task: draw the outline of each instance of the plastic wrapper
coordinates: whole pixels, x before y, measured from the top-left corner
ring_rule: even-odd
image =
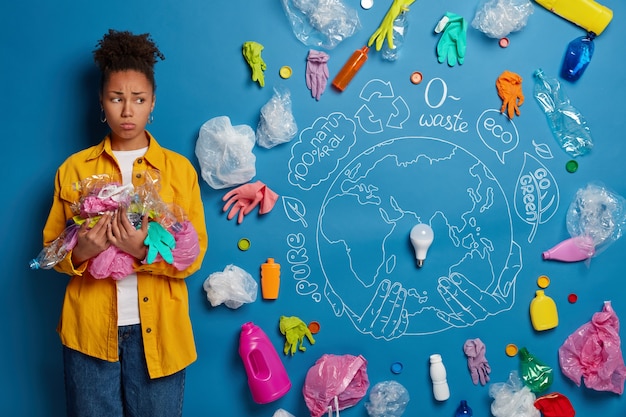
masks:
[[[255,144],[255,132],[250,126],[244,125],[233,126],[228,116],[219,116],[209,120],[202,125],[196,144],[195,153],[200,165],[202,178],[214,189],[221,189],[243,184],[251,180],[256,174],[256,158],[252,151]]]
[[[572,237],[584,237],[592,240],[596,255],[600,253],[621,237],[626,220],[626,199],[598,183],[590,183],[583,188],[579,189],[570,205],[566,216],[567,230]]]
[[[294,415],[285,410],[281,408],[281,409],[276,410],[272,417],[295,417]]]
[[[626,369],[621,350],[621,340],[619,334],[619,320],[609,301],[605,301],[602,310],[593,315],[591,321],[583,325],[568,337],[559,349],[559,362],[562,373],[579,386],[582,380],[587,388],[599,391],[608,391],[622,395],[624,388],[624,382],[626,378]]]
[[[347,6],[340,0],[281,0],[286,15],[296,38],[306,45],[328,49],[332,49],[345,39],[350,37],[360,30],[361,26],[358,14],[355,9]]]
[[[369,417],[401,417],[404,413],[410,398],[408,391],[403,385],[395,381],[391,380],[381,382],[374,385],[370,391],[368,400],[365,404]]]
[[[261,108],[260,119],[256,133],[256,140],[258,145],[265,148],[271,148],[277,145],[291,141],[296,136],[298,129],[291,110],[291,101],[289,89],[281,88],[275,88],[273,97]]]
[[[553,379],[553,369],[537,358],[527,350],[528,349],[524,347],[519,350],[519,352],[521,373],[522,379],[525,385],[530,388],[532,392],[537,393],[545,391],[552,385]]]
[[[533,406],[536,399],[535,394],[526,386],[522,382],[518,375],[517,371],[512,371],[507,382],[491,384],[489,388],[489,394],[493,399],[491,406],[491,413],[496,417],[541,417],[541,412]]]
[[[474,18],[471,24],[474,28],[493,38],[499,39],[505,37],[511,33],[520,30],[526,26],[529,17],[534,11],[534,7],[530,0],[486,0],[479,4]]]
[[[232,309],[237,309],[246,303],[251,303],[256,301],[258,290],[258,284],[249,273],[237,266],[231,264],[226,266],[223,271],[213,273],[203,282],[203,288],[207,294],[207,298],[213,307],[223,304]]]
[[[355,405],[363,398],[369,387],[369,381],[366,368],[368,363],[363,356],[325,354],[309,369],[306,375],[303,391],[305,402],[310,411],[312,417],[320,417],[333,409],[337,412]]]

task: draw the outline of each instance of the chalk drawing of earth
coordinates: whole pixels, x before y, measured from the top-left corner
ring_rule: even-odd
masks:
[[[317,249],[325,280],[324,294],[337,316],[347,316],[360,332],[389,340],[403,336],[430,334],[452,328],[469,326],[511,308],[514,302],[516,277],[522,267],[521,249],[513,239],[512,224],[508,201],[498,181],[481,161],[458,145],[440,139],[423,137],[402,137],[377,144],[356,157],[334,179],[322,203],[316,231]],[[418,268],[409,236],[411,228],[418,223],[429,223],[434,231],[435,237],[423,266]]]

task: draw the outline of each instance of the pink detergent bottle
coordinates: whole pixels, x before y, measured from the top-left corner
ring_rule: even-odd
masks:
[[[260,404],[265,404],[276,400],[285,395],[291,389],[291,383],[283,364],[277,352],[269,339],[262,329],[250,321],[242,325],[239,343],[239,353],[242,359],[248,380],[248,384],[254,401]]]
[[[585,260],[591,258],[595,253],[595,249],[593,239],[588,236],[581,236],[577,237],[573,237],[565,240],[548,250],[543,252],[542,256],[544,260],[553,260],[565,262],[575,262]]]

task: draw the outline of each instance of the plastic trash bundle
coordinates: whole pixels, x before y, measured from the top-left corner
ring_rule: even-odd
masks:
[[[290,92],[285,88],[275,88],[273,97],[261,108],[259,121],[256,133],[256,140],[258,145],[265,148],[272,148],[277,145],[291,141],[297,133],[298,129],[291,110],[291,103]]]
[[[282,0],[283,7],[296,38],[306,45],[332,49],[345,39],[355,34],[361,27],[357,11],[347,6],[340,0]]]
[[[534,73],[534,96],[545,114],[548,122],[549,127],[554,137],[564,151],[573,157],[582,156],[590,152],[593,146],[593,141],[590,129],[585,119],[577,108],[572,105],[569,99],[563,91],[560,82],[555,78],[547,77],[544,73],[542,69],[537,69]]]
[[[246,125],[233,126],[228,116],[218,116],[207,121],[201,127],[196,144],[195,153],[200,165],[202,178],[214,189],[221,189],[243,184],[251,180],[256,174],[256,158],[252,151],[255,144],[255,132],[251,127]]]
[[[518,375],[517,371],[512,371],[509,376],[509,380],[504,383],[495,383],[490,386],[489,390],[489,394],[494,400],[491,405],[491,412],[496,417],[540,417],[541,413],[534,405],[536,397],[534,393],[526,386],[522,382]]]
[[[567,338],[558,351],[560,367],[564,375],[580,386],[582,380],[587,388],[599,391],[608,391],[622,395],[624,388],[624,383],[626,379],[626,368],[621,350],[621,340],[619,334],[619,320],[609,301],[605,301],[602,310],[593,314],[591,321],[581,326]]]
[[[222,272],[214,272],[203,282],[203,288],[207,294],[207,298],[213,307],[223,304],[232,309],[236,309],[240,307],[245,303],[251,303],[257,300],[258,284],[249,273],[237,266],[231,264],[226,266]]]
[[[530,0],[486,0],[481,3],[477,9],[475,16],[471,24],[472,27],[482,32],[489,37],[499,39],[505,37],[511,33],[520,30],[526,26],[529,17],[534,11],[534,7]]]
[[[369,398],[365,406],[370,417],[400,417],[403,415],[410,398],[408,391],[403,385],[395,381],[390,380],[381,382],[374,385],[370,391]]]
[[[598,183],[591,183],[578,190],[568,210],[566,217],[567,229],[571,237],[561,242],[543,253],[543,258],[571,262],[589,259],[599,254],[621,237],[626,220],[626,199]]]
[[[312,417],[320,417],[326,413],[330,415],[333,408],[339,416],[339,411],[353,406],[361,400],[369,388],[369,381],[366,368],[368,363],[363,356],[323,354],[307,372],[303,389],[304,399]]]

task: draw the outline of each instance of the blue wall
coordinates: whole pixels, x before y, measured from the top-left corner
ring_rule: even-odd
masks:
[[[605,0],[614,13],[613,23],[596,39],[596,53],[583,78],[574,84],[563,81],[563,89],[590,124],[596,145],[591,154],[577,159],[581,167],[572,175],[564,169],[569,156],[558,147],[532,94],[532,74],[537,67],[556,77],[568,42],[585,32],[537,5],[525,28],[509,36],[511,43],[506,50],[474,28],[468,28],[466,63],[452,68],[436,62],[434,26],[447,10],[472,20],[478,1],[414,2],[409,13],[409,30],[398,62],[386,62],[373,50],[364,68],[342,94],[328,88],[319,102],[312,98],[303,78],[308,47],[295,38],[279,1],[112,1],[96,4],[69,0],[61,2],[4,2],[0,8],[0,48],[3,97],[0,110],[5,159],[1,169],[5,179],[3,261],[6,269],[0,281],[4,342],[1,347],[0,414],[32,417],[65,415],[61,347],[55,330],[67,278],[52,271],[29,271],[26,262],[40,251],[42,230],[51,201],[53,173],[67,155],[98,142],[107,131],[99,121],[98,76],[90,51],[109,28],[151,33],[167,59],[157,65],[158,98],[151,132],[167,147],[186,155],[200,169],[194,150],[201,124],[215,116],[228,116],[234,125],[257,126],[260,110],[280,84],[289,89],[300,134],[291,142],[269,149],[255,147],[257,177],[281,196],[271,213],[258,217],[256,209],[239,226],[222,212],[224,190],[215,190],[202,182],[210,247],[201,271],[187,279],[199,358],[188,370],[185,416],[271,416],[280,407],[299,417],[309,415],[301,393],[307,371],[323,353],[364,355],[371,384],[394,379],[406,387],[411,397],[406,415],[452,416],[460,400],[467,399],[475,415],[489,415],[489,386],[472,385],[462,347],[465,340],[478,337],[486,344],[492,382],[506,382],[511,371],[519,368],[519,358],[504,355],[507,343],[523,346],[555,369],[555,380],[549,391],[567,395],[579,415],[623,416],[626,402],[620,395],[577,387],[559,371],[557,350],[567,337],[610,300],[619,317],[626,317],[626,296],[623,287],[625,241],[620,239],[588,264],[544,262],[540,253],[569,236],[565,223],[567,208],[577,190],[595,180],[626,196],[623,100],[626,95],[626,76],[620,63],[625,51],[624,2]],[[237,349],[240,325],[252,320],[267,332],[280,353],[284,340],[277,327],[281,314],[321,322],[321,330],[306,351],[282,358],[294,386],[289,393],[274,403],[259,406],[252,401]],[[209,275],[232,263],[259,277],[259,266],[270,256],[282,265],[282,285],[278,301],[261,300],[234,310],[209,305],[202,284]],[[363,29],[328,52],[331,78],[377,28],[391,2],[378,0],[371,10],[360,9],[358,0],[344,1],[358,12]],[[528,313],[539,275],[552,278],[546,293],[556,301],[561,321],[556,329],[539,333],[532,329]],[[511,124],[502,115],[494,81],[505,69],[521,74],[526,101]],[[534,221],[523,202],[522,176],[539,168],[549,174],[546,192],[554,202]],[[416,269],[407,236],[411,226],[418,221],[431,223],[437,234],[423,269]],[[460,272],[481,291],[471,310],[454,307],[461,293],[439,295],[439,278]],[[427,364],[430,353],[441,353],[447,368],[452,398],[440,404],[433,399]],[[251,81],[250,70],[241,55],[242,43],[252,40],[261,43],[267,68],[265,88]],[[387,280],[409,298],[381,298],[396,310],[374,309],[377,287]],[[469,237],[493,245],[492,257],[463,259]],[[322,131],[342,138],[341,145],[325,151],[309,147]],[[372,168],[359,193],[345,191],[366,168]],[[366,416],[365,399],[340,415]],[[458,242],[445,232],[466,219]],[[277,72],[282,65],[292,66],[295,75],[283,81]],[[425,77],[419,86],[409,83],[409,75],[418,69]],[[236,248],[239,238],[248,237],[253,245],[245,253]],[[403,373],[394,376],[389,369],[396,360],[404,364]],[[458,124],[446,127],[429,122],[449,117]],[[509,135],[497,137],[498,129],[485,128],[491,119]],[[427,156],[439,163],[401,164]],[[470,190],[479,204],[467,216]],[[568,303],[569,293],[578,294],[578,303]]]

